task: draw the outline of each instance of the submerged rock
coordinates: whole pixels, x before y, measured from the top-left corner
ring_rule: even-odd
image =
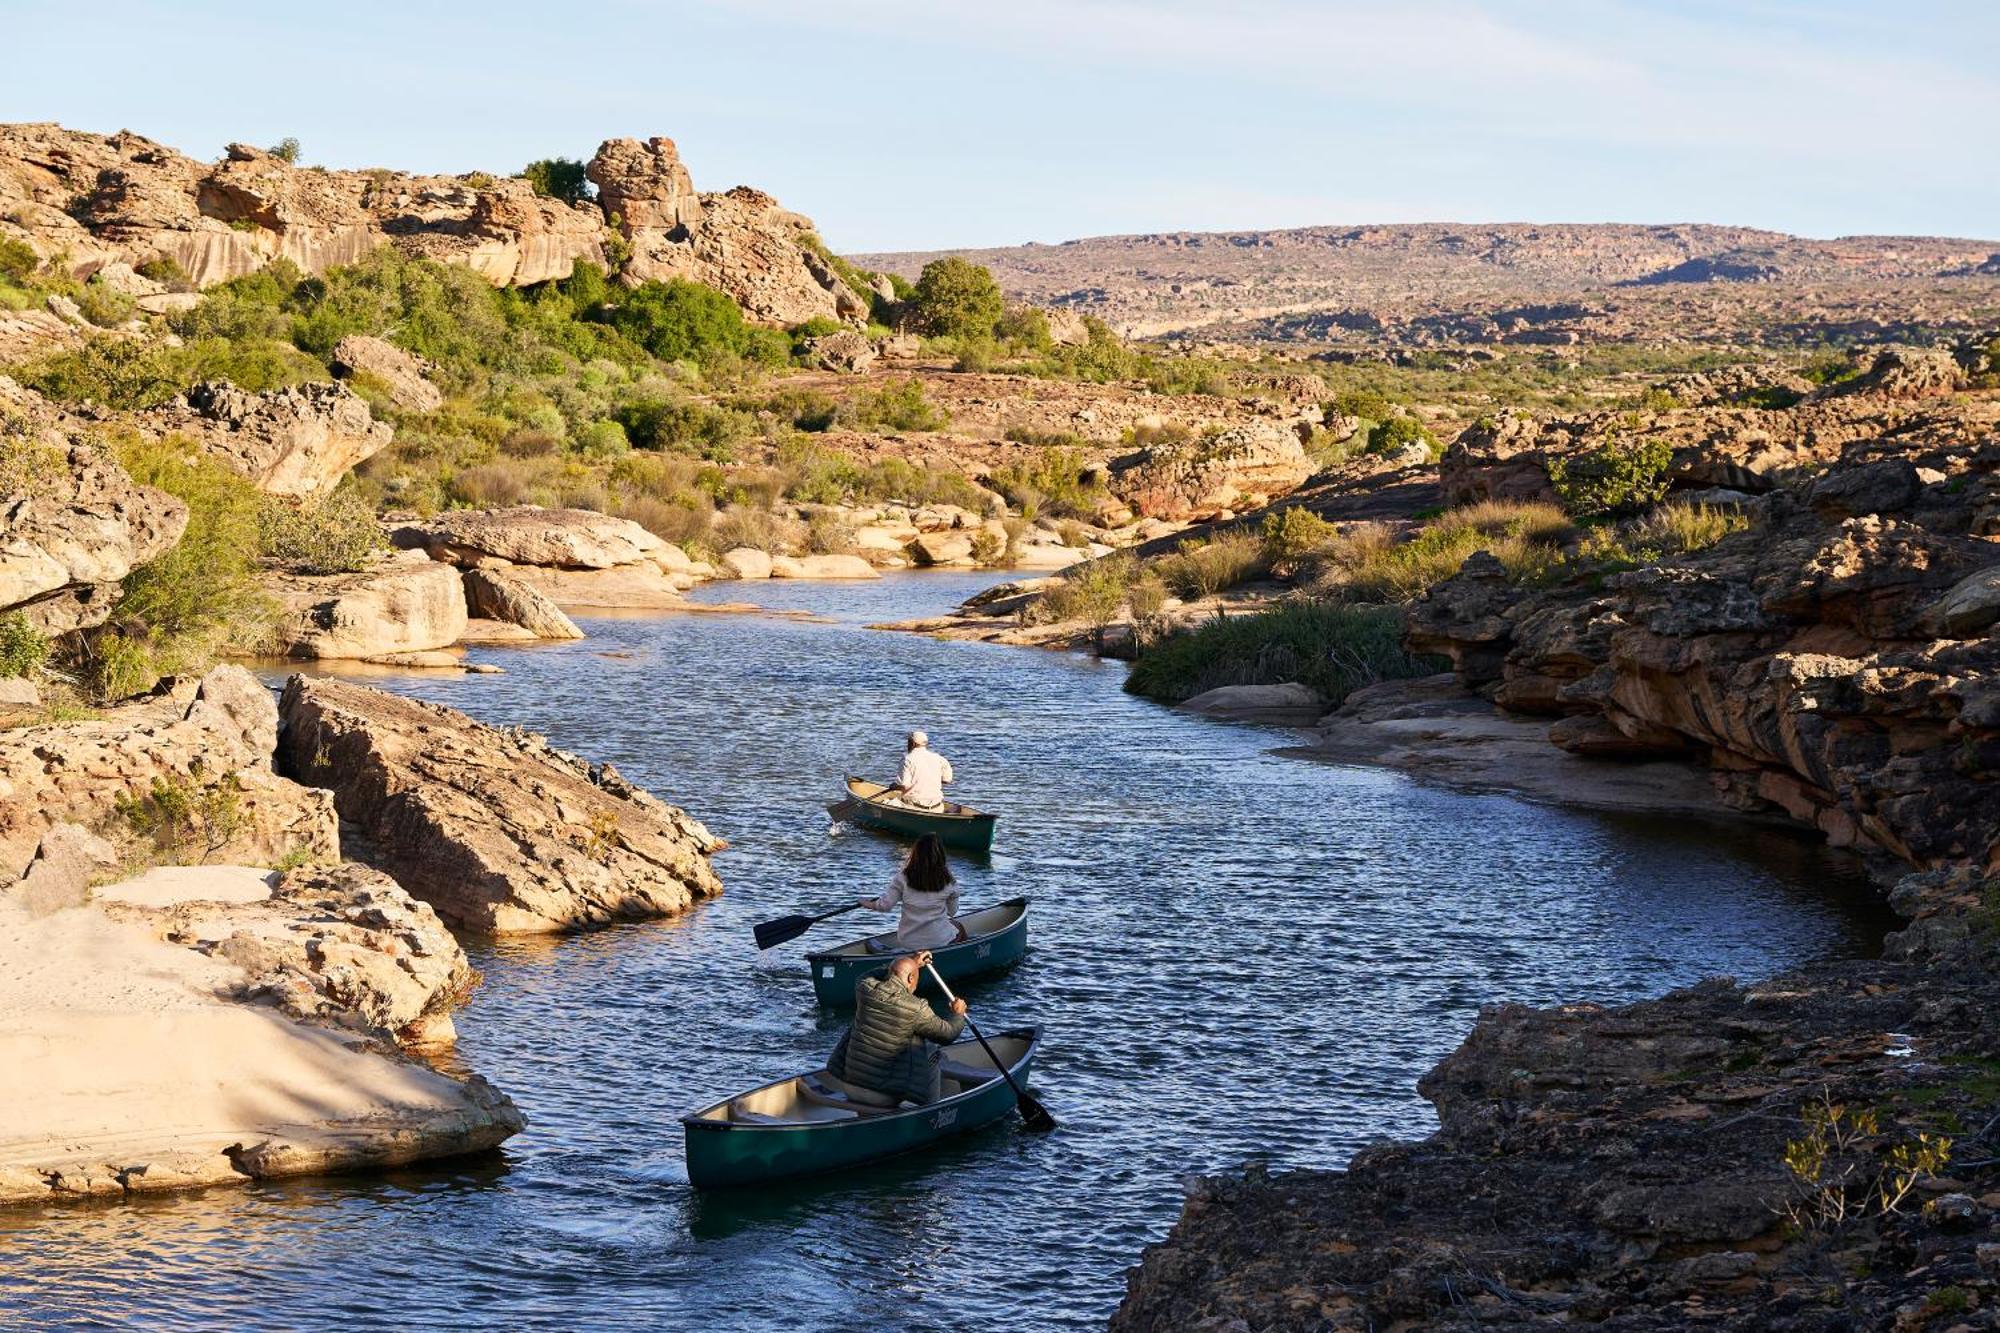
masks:
[[[1176,705],[1185,710],[1231,720],[1294,726],[1312,726],[1326,710],[1327,702],[1318,692],[1302,684],[1291,682],[1282,684],[1221,686],[1198,694]]]
[[[485,932],[554,931],[677,913],[722,888],[707,858],[723,844],[685,812],[628,783],[611,766],[590,764],[525,731],[496,731],[455,711],[341,681],[294,676],[283,691],[281,756],[287,773],[334,791],[340,814],[367,840],[369,856],[456,928]]]

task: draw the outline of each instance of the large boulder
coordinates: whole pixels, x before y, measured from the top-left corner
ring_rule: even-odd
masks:
[[[148,415],[149,427],[190,437],[209,453],[268,493],[315,498],[330,493],[350,471],[389,444],[394,431],[387,423],[375,421],[367,401],[342,384],[311,383],[256,394],[223,381],[199,384],[188,390],[179,403]]]
[[[599,569],[658,560],[669,545],[637,523],[590,510],[523,505],[498,509],[450,511],[400,527],[391,536],[397,546],[427,551],[433,559],[467,567],[497,563],[572,569]]]
[[[464,571],[463,580],[468,609],[473,616],[519,627],[538,640],[567,640],[584,638],[584,634],[554,602],[534,587],[498,569],[471,568]]]
[[[187,522],[187,506],[164,491],[136,485],[115,461],[89,444],[71,442],[56,409],[0,376],[0,422],[15,439],[9,460],[0,464],[0,614],[18,610],[38,629],[51,634],[97,625],[107,617],[120,592],[120,581],[136,567],[169,551],[179,540]]]
[[[1217,687],[1193,696],[1177,705],[1185,710],[1227,720],[1304,727],[1314,725],[1327,710],[1327,700],[1316,691],[1300,683],[1288,682],[1276,684],[1233,685]]]
[[[656,137],[647,140],[615,139],[603,143],[585,171],[599,190],[599,204],[623,231],[632,251],[623,273],[629,282],[687,279],[718,288],[735,299],[750,319],[790,327],[816,317],[857,319],[866,313],[866,302],[844,284],[819,255],[810,220],[782,209],[769,195],[742,185],[724,194],[698,195],[671,139]]]
[[[241,967],[244,977],[233,991],[243,998],[267,1001],[295,1019],[353,1031],[410,1048],[435,1047],[455,1040],[452,1010],[468,995],[477,977],[459,944],[429,906],[415,899],[379,870],[351,863],[281,873],[237,866],[220,857],[215,864],[163,868],[96,890],[93,897],[123,919],[141,921],[165,940],[196,943],[201,952]]]
[[[273,578],[272,587],[287,613],[277,635],[280,652],[295,658],[361,659],[444,648],[459,641],[467,626],[468,614],[465,588],[458,570],[415,554],[387,558],[358,573],[317,576],[286,575]]]
[[[1210,436],[1151,447],[1112,463],[1111,490],[1142,517],[1173,520],[1211,518],[1225,512],[1257,507],[1293,491],[1316,470],[1296,431],[1274,422],[1258,421],[1229,427]]]
[[[627,782],[613,768],[564,753],[528,732],[495,730],[452,710],[340,681],[294,676],[281,699],[283,763],[291,776],[334,791],[341,815],[369,845],[370,857],[457,928],[485,932],[548,932],[677,913],[722,887],[707,858],[723,845],[696,820]]]
[[[164,681],[152,696],[104,710],[99,716],[75,722],[0,730],[0,882],[16,879],[28,868],[49,829],[64,822],[101,830],[124,825],[120,803],[147,797],[161,780],[190,788],[207,787],[242,769],[267,768],[276,742],[277,714],[269,690],[239,666],[220,666],[201,677]]]
[[[365,375],[380,385],[397,407],[414,412],[431,412],[443,405],[445,395],[427,377],[431,364],[381,338],[356,334],[343,337],[334,345],[331,367],[335,374],[346,380]]]
[[[753,547],[737,547],[724,552],[718,559],[719,568],[725,577],[741,580],[763,580],[773,576],[775,566],[773,558],[769,553]]]
[[[880,577],[876,569],[860,556],[851,554],[818,554],[786,559],[781,562],[773,561],[772,577],[813,580],[875,579]]]

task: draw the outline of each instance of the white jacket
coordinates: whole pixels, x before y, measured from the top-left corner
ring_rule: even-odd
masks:
[[[901,803],[913,808],[934,809],[942,805],[944,800],[942,786],[954,780],[950,763],[941,755],[926,747],[920,747],[906,752],[897,783],[903,788]]]
[[[921,892],[910,887],[899,871],[881,896],[863,901],[864,907],[883,912],[892,911],[900,902],[902,910],[896,938],[897,947],[902,950],[935,949],[955,942],[958,928],[951,918],[958,912],[959,898],[956,883],[948,884],[945,889],[934,893]]]

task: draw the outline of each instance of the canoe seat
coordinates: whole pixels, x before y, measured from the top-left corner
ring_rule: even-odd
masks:
[[[998,1077],[998,1073],[995,1069],[967,1066],[947,1059],[941,1063],[941,1073],[943,1077],[955,1080],[967,1089]]]
[[[799,1078],[798,1083],[802,1094],[808,1101],[823,1105],[847,1109],[860,1114],[881,1114],[895,1111],[903,1105],[899,1099],[841,1080],[825,1069]]]

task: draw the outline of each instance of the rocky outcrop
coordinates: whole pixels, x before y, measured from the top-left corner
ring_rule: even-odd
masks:
[[[1483,418],[1457,436],[1440,463],[1440,480],[1447,502],[1456,505],[1488,500],[1555,501],[1549,463],[1596,451],[1664,450],[1668,456],[1665,479],[1669,487],[1699,500],[1714,487],[1747,494],[1762,494],[1836,463],[1850,446],[1891,437],[1913,448],[1946,447],[1955,440],[1974,439],[2000,425],[2000,403],[1968,397],[1950,398],[1948,384],[1963,382],[1963,372],[1948,354],[1888,349],[1873,358],[1870,370],[1860,378],[1798,396],[1798,379],[1780,368],[1736,367],[1673,381],[1695,406],[1654,411],[1607,411],[1553,419],[1508,410]],[[1775,392],[1765,406],[1744,405],[1746,397]]]
[[[131,132],[100,136],[46,124],[0,124],[0,235],[23,238],[45,258],[61,257],[76,277],[159,258],[172,259],[201,287],[252,272],[281,257],[312,273],[357,261],[379,246],[471,268],[496,285],[525,286],[568,276],[577,260],[607,265],[615,225],[629,240],[628,281],[683,277],[727,291],[755,321],[791,325],[819,315],[856,321],[867,313],[866,297],[851,291],[820,257],[810,222],[747,186],[718,195],[698,195],[670,139],[606,141],[588,166],[599,198],[576,205],[537,195],[526,180],[475,173],[449,177],[302,168],[251,146],[230,144],[222,161],[206,165]]]
[[[657,137],[646,140],[618,139],[605,142],[585,170],[598,189],[600,203],[629,241],[632,253],[623,273],[631,281],[687,279],[718,287],[737,301],[752,319],[791,326],[816,317],[857,319],[867,311],[866,299],[850,290],[813,251],[811,221],[782,209],[768,194],[741,186],[719,195],[698,195],[671,139]]]
[[[343,682],[294,676],[282,696],[284,770],[305,782],[333,789],[340,814],[367,841],[366,854],[455,927],[483,932],[554,931],[677,913],[722,887],[707,859],[721,844],[700,823],[624,780],[608,765],[593,765],[522,731],[496,731],[451,710]]]
[[[1313,725],[1326,710],[1327,702],[1317,691],[1296,682],[1273,684],[1232,685],[1213,688],[1189,698],[1176,705],[1184,710],[1226,720],[1301,727]]]
[[[222,864],[163,868],[96,890],[93,896],[115,919],[138,921],[161,938],[234,965],[244,974],[229,992],[237,999],[268,1004],[302,1022],[341,1029],[412,1049],[448,1045],[456,1037],[451,1013],[472,989],[476,975],[459,944],[428,905],[416,900],[380,871],[351,863],[279,873]]]
[[[269,691],[239,666],[222,666],[197,679],[169,679],[148,697],[105,710],[100,716],[80,721],[0,731],[0,882],[15,880],[26,869],[51,826],[66,823],[101,829],[123,823],[119,802],[146,798],[159,780],[204,789],[243,769],[268,768],[278,719]]]
[[[425,359],[408,352],[383,339],[366,335],[352,334],[342,338],[334,345],[331,366],[334,373],[344,379],[365,376],[381,388],[398,408],[417,413],[434,411],[444,403],[444,393],[427,378],[432,366]]]
[[[1172,520],[1208,519],[1243,509],[1258,507],[1299,487],[1313,474],[1314,467],[1294,430],[1273,422],[1252,422],[1230,427],[1208,436],[1154,447],[1112,462],[1110,481],[1112,491],[1142,517]]]
[[[281,653],[294,658],[364,659],[445,648],[458,642],[467,628],[468,612],[465,587],[458,571],[414,553],[398,553],[356,573],[316,576],[281,574],[266,581],[286,612],[276,636]]]
[[[264,491],[287,496],[318,497],[330,493],[352,469],[388,445],[394,429],[374,419],[367,402],[342,384],[313,383],[253,394],[223,381],[195,385],[175,404],[146,414],[143,424],[148,431],[183,435]]]
[[[120,592],[120,580],[146,562],[166,553],[178,542],[187,522],[186,505],[163,491],[136,485],[109,455],[84,440],[84,426],[0,376],[0,429],[12,438],[0,459],[0,614],[18,611],[44,633],[54,634],[99,624],[107,617]]]
[[[464,571],[463,580],[468,609],[473,616],[518,627],[535,639],[546,640],[582,639],[585,635],[551,600],[533,587],[498,569],[472,568]]]
[[[396,529],[390,536],[397,546],[426,551],[431,558],[463,568],[501,569],[561,606],[664,610],[686,604],[680,589],[695,582],[694,566],[684,552],[631,521],[588,510],[519,506],[492,510],[453,511]]]

